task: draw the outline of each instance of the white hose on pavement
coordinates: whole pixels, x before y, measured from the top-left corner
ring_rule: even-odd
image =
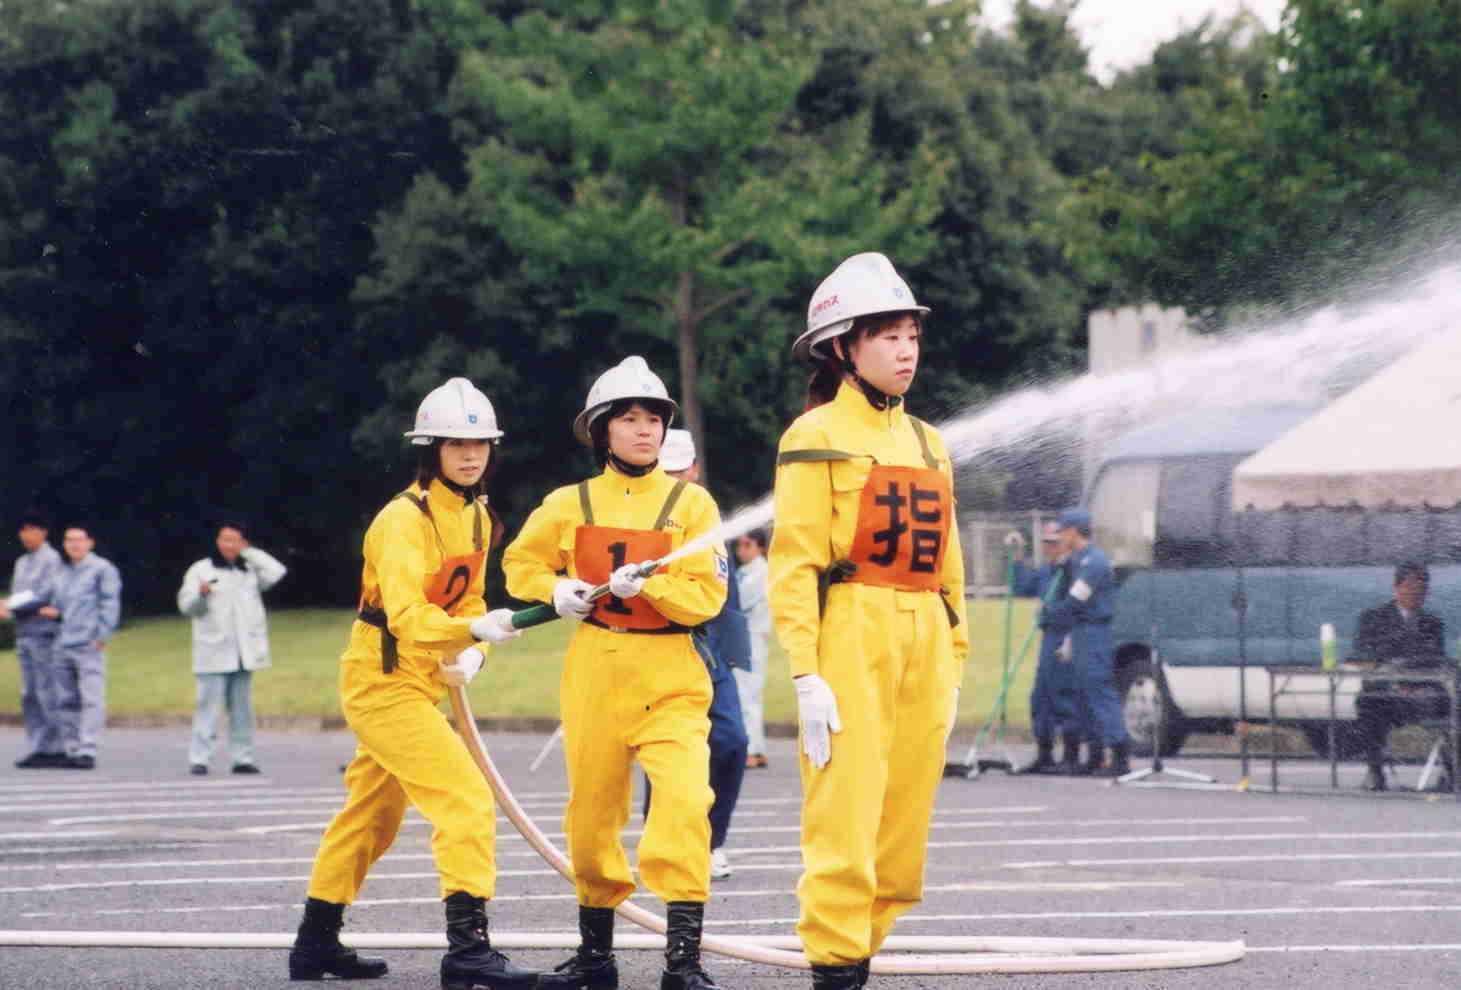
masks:
[[[1243,941],[1124,940],[970,936],[892,936],[883,947],[889,954],[874,958],[871,972],[892,975],[929,975],[1131,971],[1202,967],[1234,962],[1245,956]],[[293,933],[214,933],[109,931],[0,930],[0,947],[102,947],[184,949],[285,949],[294,943]],[[492,761],[481,738],[464,689],[456,686],[448,692],[458,730],[505,813],[527,842],[563,877],[572,882],[572,867],[521,806]],[[704,937],[704,951],[762,965],[805,970],[810,966],[793,936]],[[655,934],[623,934],[616,937],[616,949],[663,949],[665,919],[626,901],[618,907],[617,914]],[[445,947],[445,935],[433,933],[349,933],[346,941],[356,949],[439,949]],[[580,939],[576,933],[492,933],[493,945],[505,949],[575,949]]]

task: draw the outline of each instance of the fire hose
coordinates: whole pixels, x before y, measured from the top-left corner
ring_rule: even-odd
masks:
[[[892,936],[883,947],[892,954],[872,959],[871,972],[892,975],[936,975],[1010,973],[1096,972],[1188,968],[1217,965],[1240,960],[1246,951],[1243,941],[1116,940],[985,936]],[[0,932],[0,946],[265,949],[291,946],[293,934],[12,930]],[[457,730],[504,812],[528,844],[568,882],[574,880],[571,865],[522,807],[494,763],[480,735],[464,686],[455,686],[448,695]],[[811,968],[795,936],[704,937],[701,947],[708,953],[774,967],[804,970]],[[615,944],[622,949],[662,949],[666,927],[664,918],[625,900],[616,910],[621,917],[655,934],[619,936]],[[350,945],[365,949],[440,948],[446,944],[441,934],[351,934]],[[558,933],[493,933],[494,946],[509,949],[573,949],[578,936]],[[514,614],[513,626],[522,629],[557,618],[550,606],[536,606]],[[608,593],[604,585],[586,597],[596,598]],[[652,561],[643,568],[646,576],[660,564]]]

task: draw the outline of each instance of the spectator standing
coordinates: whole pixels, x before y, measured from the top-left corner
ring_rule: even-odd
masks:
[[[736,576],[740,607],[747,619],[750,634],[751,666],[749,670],[736,669],[734,673],[748,742],[746,768],[767,768],[763,696],[767,670],[769,639],[772,629],[771,615],[767,591],[768,565],[766,558],[767,536],[764,530],[756,529],[738,539],[736,543],[736,557],[739,563]]]
[[[14,763],[17,768],[63,767],[68,761],[55,711],[53,650],[60,624],[52,614],[41,614],[43,609],[52,606],[63,566],[60,554],[47,542],[48,527],[41,515],[32,513],[21,518],[18,536],[25,553],[15,562],[8,600],[0,601],[0,619],[14,619],[21,680],[21,704],[28,751]]]
[[[220,708],[226,705],[229,714],[232,773],[249,775],[259,772],[254,750],[255,717],[251,689],[253,672],[270,666],[267,623],[262,594],[284,577],[287,568],[270,554],[249,545],[243,525],[225,522],[217,531],[215,552],[191,565],[177,594],[178,609],[192,620],[192,657],[197,689],[189,756],[191,774],[206,775],[216,737]]]
[[[89,528],[75,524],[64,531],[63,544],[66,560],[61,572],[54,605],[41,608],[40,615],[61,620],[53,657],[54,689],[57,717],[67,755],[66,768],[86,770],[94,769],[100,737],[105,723],[105,647],[119,626],[122,583],[116,566],[94,552],[95,543]]]

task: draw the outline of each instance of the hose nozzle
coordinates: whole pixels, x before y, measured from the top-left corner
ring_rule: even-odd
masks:
[[[553,621],[559,617],[551,605],[541,604],[513,613],[512,624],[515,629],[523,629]],[[662,561],[657,559],[643,562],[636,567],[636,575],[643,578],[651,576],[661,565]],[[584,596],[587,601],[598,601],[609,594],[609,585],[606,583],[595,587]]]

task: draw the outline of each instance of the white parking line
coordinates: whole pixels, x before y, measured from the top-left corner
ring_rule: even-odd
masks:
[[[1284,946],[1257,946],[1249,945],[1245,948],[1247,953],[1318,953],[1337,952],[1358,953],[1385,952],[1452,952],[1461,951],[1461,943],[1440,944],[1358,944],[1306,945]]]
[[[901,918],[900,925],[934,922],[1069,920],[1163,919],[1187,917],[1271,917],[1301,915],[1350,915],[1448,913],[1461,912],[1461,904],[1453,905],[1335,906],[1309,906],[1262,908],[1138,910],[1130,911],[1042,912],[1009,912],[974,914],[910,914]],[[796,917],[751,919],[706,919],[707,927],[781,926],[796,923]]]
[[[1461,859],[1461,852],[1451,851],[1409,851],[1411,852],[1315,853],[1253,854],[1221,856],[1098,858],[1009,862],[1002,867],[1012,869],[1037,869],[1082,866],[1187,865],[1231,863],[1349,861],[1407,859]]]
[[[0,795],[7,808],[23,811],[40,810],[49,805],[91,807],[127,807],[136,802],[183,804],[207,801],[256,799],[261,798],[282,801],[313,801],[331,798],[342,799],[345,793],[343,787],[298,789],[263,787],[252,785],[234,786],[184,793],[163,791],[160,795],[150,792],[128,792],[94,795],[84,792],[51,794],[45,793],[17,796]]]
[[[941,821],[936,817],[931,827],[935,830],[1023,829],[1035,827],[1068,829],[1095,825],[1121,827],[1160,825],[1239,824],[1300,824],[1310,820],[1303,816],[1248,816],[1244,817],[1133,819],[1047,820]],[[328,820],[243,827],[233,830],[240,834],[259,835],[306,831],[323,831],[329,824]],[[759,834],[801,834],[801,825],[758,825],[752,830]],[[425,819],[408,817],[402,827],[422,827],[430,825]],[[931,842],[930,847],[962,847],[966,843],[952,842]],[[1063,839],[1029,840],[1033,844],[1058,844],[1068,841]],[[642,835],[641,829],[627,829],[622,834],[626,839]],[[511,841],[521,837],[504,829],[498,838]],[[1157,841],[1164,837],[1144,837],[1132,836],[1127,841]],[[565,835],[560,832],[546,832],[549,839],[562,839]],[[1090,842],[1117,841],[1121,840],[1091,839]]]
[[[0,799],[24,801],[28,797],[38,800],[57,799],[62,796],[81,798],[105,794],[124,795],[128,792],[140,792],[144,795],[165,791],[207,792],[214,794],[232,791],[279,794],[312,795],[332,793],[344,796],[343,775],[340,782],[329,786],[303,788],[274,786],[270,777],[266,775],[247,781],[235,779],[176,781],[172,782],[141,781],[104,783],[73,783],[0,786]],[[529,791],[516,794],[518,801],[567,801],[568,791]]]
[[[925,894],[980,892],[1023,893],[1079,892],[1083,891],[1106,892],[1119,890],[1182,887],[1182,883],[1175,881],[1113,881],[1109,882],[963,883],[927,886]],[[177,914],[207,914],[217,912],[254,912],[297,909],[298,903],[228,905],[169,907],[115,908],[76,912],[47,911],[22,913],[20,917],[33,918],[80,914],[102,916],[118,916],[166,913]],[[721,887],[713,890],[713,898],[763,898],[774,897],[793,898],[797,895],[792,888],[764,889],[738,889]],[[432,904],[440,903],[437,895],[383,898],[364,898],[353,902],[352,908]],[[493,903],[576,900],[577,895],[570,889],[559,893],[498,894]],[[657,898],[646,891],[633,894],[633,899],[656,902]]]
[[[310,865],[316,858],[311,856],[181,860],[143,860],[139,861],[101,860],[82,862],[55,862],[12,864],[0,864],[0,872],[73,871],[101,870],[109,872],[133,869],[180,869],[253,865]],[[133,849],[212,849],[213,843],[142,843],[119,848],[115,845],[35,849],[31,852],[76,851],[80,852],[129,851]],[[408,861],[429,861],[434,859],[434,853],[391,852],[379,862],[388,865]],[[497,850],[497,859],[538,859],[538,853],[530,849]]]
[[[40,840],[68,840],[82,838],[112,837],[121,834],[115,830],[82,830],[60,833],[53,831],[31,832],[0,832],[0,841],[6,842],[27,840],[31,841]]]
[[[83,853],[118,852],[145,849],[151,850],[160,849],[182,848],[195,849],[208,848],[216,844],[202,841],[194,842],[133,842],[129,841],[122,845],[115,843],[93,843],[70,846],[56,846],[0,848],[0,856],[69,853]],[[23,866],[12,865],[0,866],[0,869],[25,869],[36,864],[27,864]]]
[[[1434,878],[1371,879],[1367,880],[1350,880],[1336,881],[1334,885],[1344,887],[1363,887],[1367,888],[1384,887],[1441,886],[1454,886],[1461,885],[1461,877],[1440,877]]]

